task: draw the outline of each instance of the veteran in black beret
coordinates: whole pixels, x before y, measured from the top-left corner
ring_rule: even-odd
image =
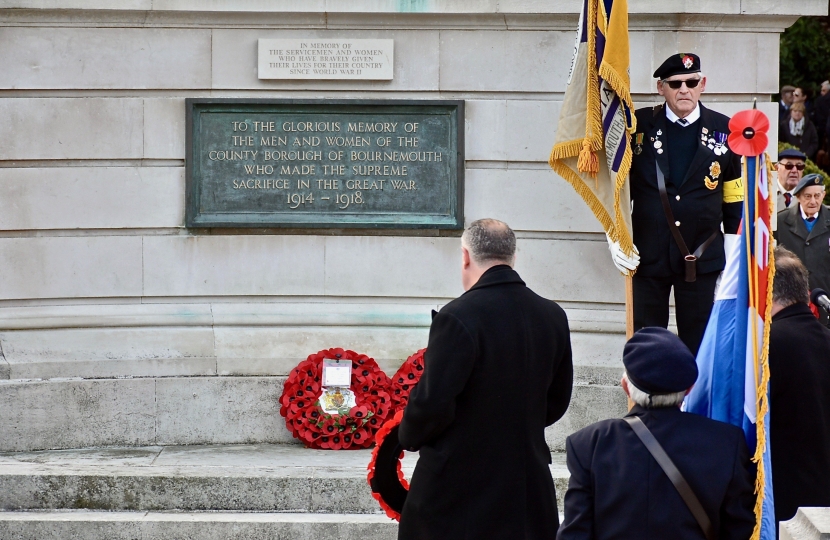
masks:
[[[697,378],[698,372],[693,355],[677,336],[662,328],[651,327],[637,331],[625,345],[623,356],[625,371],[621,383],[631,409],[625,418],[600,421],[573,434],[566,439],[567,461],[570,477],[564,504],[564,520],[557,534],[557,540],[596,540],[626,538],[679,539],[707,539],[703,526],[709,526],[711,538],[744,540],[750,537],[755,523],[753,484],[751,480],[749,455],[743,432],[737,427],[680,410],[680,406]],[[706,518],[699,520],[635,430],[635,425],[651,434],[683,478]]]
[[[671,55],[654,73],[657,92],[665,101],[658,106],[636,110],[637,129],[632,141],[633,159],[630,175],[630,191],[632,206],[633,241],[639,252],[640,262],[633,280],[634,330],[653,326],[666,328],[669,321],[669,296],[674,288],[678,334],[692,352],[697,353],[713,304],[716,282],[725,265],[725,242],[737,242],[737,232],[741,219],[743,192],[740,181],[741,174],[740,157],[732,152],[727,144],[729,118],[705,107],[699,100],[707,84],[699,57],[691,52]]]
[[[803,177],[792,192],[797,203],[778,213],[778,224],[775,236],[779,244],[793,252],[804,264],[809,273],[809,289],[819,288],[830,291],[830,207],[822,203],[827,192],[820,174],[808,174]],[[826,326],[830,326],[827,314],[820,310],[820,321]]]
[[[776,166],[778,179],[777,188],[776,211],[781,211],[795,204],[794,190],[803,177],[807,156],[797,149],[785,149],[779,153]]]

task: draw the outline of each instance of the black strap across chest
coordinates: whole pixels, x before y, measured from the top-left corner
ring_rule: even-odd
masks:
[[[701,528],[707,540],[715,540],[715,536],[711,521],[699,500],[681,473],[648,428],[638,416],[622,418],[627,422],[655,460],[668,477],[686,504]]]
[[[692,254],[687,246],[678,228],[675,224],[675,221],[666,190],[665,178],[659,164],[655,163],[657,178],[658,188],[662,204],[669,229],[679,249],[684,256],[685,268],[685,282],[696,282],[696,261],[700,257],[716,238],[718,233],[717,230],[703,243]]]

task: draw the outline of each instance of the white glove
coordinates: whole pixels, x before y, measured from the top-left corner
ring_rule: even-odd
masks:
[[[619,242],[612,241],[608,235],[606,234],[609,250],[611,253],[612,261],[615,266],[622,274],[627,276],[633,274],[634,270],[638,267],[640,259],[638,249],[634,246],[634,254],[630,257],[623,252],[620,247]]]

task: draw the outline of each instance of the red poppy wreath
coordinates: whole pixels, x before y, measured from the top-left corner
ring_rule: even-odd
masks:
[[[286,420],[286,425],[294,437],[302,441],[307,447],[331,450],[368,448],[374,443],[375,435],[386,420],[392,418],[396,410],[402,410],[408,400],[409,393],[419,379],[423,369],[423,350],[409,357],[391,380],[379,367],[374,359],[362,354],[340,348],[332,348],[313,354],[294,368],[285,382],[283,392],[280,398],[280,413]],[[351,360],[351,376],[348,391],[352,396],[342,396],[340,392],[323,394],[323,367],[326,360]],[[321,404],[321,397],[326,399],[327,412]]]

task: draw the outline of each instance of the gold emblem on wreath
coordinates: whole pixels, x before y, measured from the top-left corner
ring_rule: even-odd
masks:
[[[324,409],[339,409],[345,406],[346,402],[345,396],[341,392],[340,388],[335,388],[334,391],[329,390],[322,395],[322,399],[324,407]]]
[[[708,189],[712,190],[716,189],[717,186],[719,182],[717,180],[713,181],[707,176],[703,179],[705,184]]]
[[[715,161],[710,165],[710,169],[709,173],[713,179],[717,179],[720,176],[721,172],[721,168],[719,162]],[[714,188],[709,188],[712,189]]]

